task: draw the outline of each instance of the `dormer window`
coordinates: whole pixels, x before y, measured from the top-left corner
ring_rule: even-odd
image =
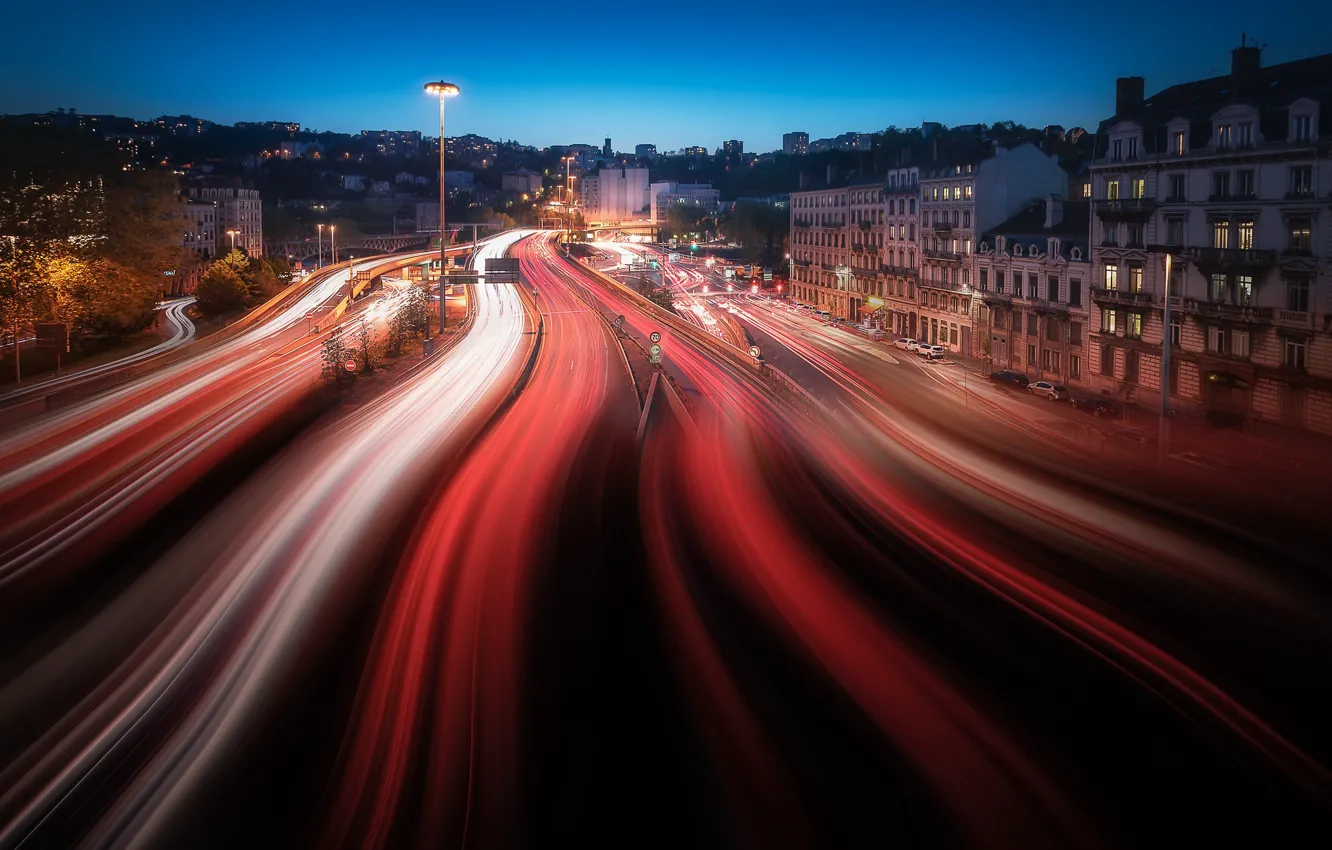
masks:
[[[1243,148],[1252,146],[1254,142],[1253,133],[1253,121],[1244,121],[1237,124],[1237,145]]]
[[[1127,140],[1127,156],[1128,160],[1136,160],[1138,157],[1138,137],[1132,137]]]
[[[1312,140],[1312,114],[1304,114],[1292,115],[1291,122],[1290,137],[1292,141],[1305,142]]]
[[[1232,145],[1232,126],[1228,124],[1216,126],[1216,142],[1215,147],[1218,149],[1229,149]]]
[[[1019,244],[1015,244],[1012,249],[1013,256],[1018,257],[1022,256],[1022,246]]]
[[[1187,148],[1186,135],[1185,131],[1181,130],[1176,130],[1171,133],[1170,151],[1177,156],[1183,156]]]
[[[1075,247],[1071,252],[1071,259],[1075,261],[1080,261],[1082,258],[1082,253],[1080,249]]]
[[[1122,161],[1122,149],[1123,145],[1121,139],[1116,139],[1112,141],[1111,158],[1114,162]]]

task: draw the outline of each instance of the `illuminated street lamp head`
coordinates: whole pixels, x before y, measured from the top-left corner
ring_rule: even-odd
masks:
[[[428,83],[424,87],[427,94],[445,96],[455,96],[459,94],[460,90],[458,86],[447,82],[440,81],[436,82]]]

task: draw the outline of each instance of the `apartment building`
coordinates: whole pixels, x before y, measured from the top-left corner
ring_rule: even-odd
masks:
[[[1028,205],[1023,211],[982,234],[971,267],[978,303],[976,311],[978,334],[974,349],[997,369],[1010,369],[1026,373],[1033,380],[1047,380],[1076,387],[1086,386],[1090,299],[1091,259],[1088,242],[1090,203],[1085,201],[1068,202],[1054,195]]]
[[[251,257],[263,256],[262,218],[262,202],[258,191],[230,186],[205,186],[190,188],[188,193],[191,200],[215,203],[216,207],[215,231],[218,250],[229,249],[232,245],[243,250]]]
[[[916,332],[916,316],[918,276],[918,239],[920,184],[918,166],[896,168],[888,173],[883,188],[885,215],[884,252],[882,264],[884,312],[882,323],[884,328],[899,336],[914,336]]]
[[[182,245],[185,254],[170,284],[170,295],[178,295],[193,292],[206,266],[217,254],[217,206],[215,202],[185,199],[181,204],[182,232]]]
[[[989,144],[950,164],[934,166],[921,172],[920,263],[918,282],[918,338],[968,356],[975,355],[977,319],[972,314],[972,260],[977,235],[1014,216],[1034,199],[1066,192],[1068,177],[1055,159],[1028,142],[1010,149]]]
[[[783,152],[790,155],[804,155],[810,153],[810,143],[808,133],[799,131],[785,133],[783,136]]]
[[[1265,420],[1332,434],[1332,296],[1328,263],[1332,253],[1332,227],[1326,207],[1332,194],[1332,169],[1327,165],[1332,132],[1332,54],[1263,68],[1260,48],[1244,44],[1233,50],[1229,75],[1173,86],[1146,99],[1143,77],[1118,79],[1115,115],[1100,124],[1099,157],[1093,162],[1093,299],[1096,328],[1088,346],[1093,386],[1149,404],[1161,391],[1162,347],[1168,333],[1172,354],[1167,387],[1172,407],[1217,421]],[[1165,328],[1166,256],[1170,257],[1170,323]]]
[[[851,318],[851,285],[849,223],[850,190],[846,186],[795,192],[791,196],[791,298],[843,318]]]
[[[849,273],[846,317],[857,322],[868,320],[873,323],[882,322],[880,311],[884,303],[885,279],[881,269],[886,255],[885,236],[886,229],[885,218],[886,205],[883,182],[876,181],[849,186],[847,195],[849,250],[847,261]]]

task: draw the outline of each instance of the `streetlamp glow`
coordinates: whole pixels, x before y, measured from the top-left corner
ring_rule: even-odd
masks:
[[[440,308],[440,330],[444,330],[446,319],[446,283],[447,257],[445,236],[446,232],[446,221],[445,204],[446,198],[445,175],[445,98],[459,95],[460,89],[457,85],[443,81],[438,81],[425,84],[424,89],[427,94],[437,96],[439,100],[439,213],[440,259],[439,298]],[[426,335],[428,339],[429,329],[427,321]]]
[[[235,251],[235,239],[239,232],[238,230],[233,229],[229,229],[226,231],[230,238],[230,246],[231,250]]]

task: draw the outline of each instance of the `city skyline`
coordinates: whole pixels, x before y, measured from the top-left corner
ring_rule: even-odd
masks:
[[[619,151],[649,142],[662,151],[741,138],[749,151],[780,150],[782,133],[800,129],[817,138],[936,122],[951,125],[1013,120],[1028,125],[1092,126],[1112,112],[1115,76],[1143,75],[1148,92],[1228,71],[1228,52],[1245,32],[1265,46],[1264,65],[1324,52],[1320,28],[1307,26],[1319,8],[1308,1],[1265,10],[1261,22],[1236,1],[1210,6],[1204,21],[1189,9],[1161,9],[1155,26],[1136,36],[1133,50],[1116,47],[1111,35],[1050,39],[1045,20],[1068,20],[1062,8],[1044,2],[1022,18],[1001,18],[976,33],[937,34],[923,11],[864,8],[863,14],[908,37],[897,39],[893,50],[857,57],[853,73],[838,72],[813,45],[770,56],[761,45],[780,42],[790,31],[783,21],[736,11],[720,10],[708,23],[714,30],[743,32],[756,49],[717,52],[713,43],[693,36],[665,36],[671,61],[587,67],[574,60],[558,74],[544,73],[547,55],[511,53],[503,62],[494,59],[494,42],[483,38],[450,40],[437,58],[391,49],[383,60],[312,59],[307,45],[342,44],[358,7],[335,3],[317,20],[309,21],[300,44],[283,47],[274,39],[236,39],[220,74],[166,73],[155,63],[127,63],[123,56],[160,49],[160,43],[191,43],[187,24],[163,12],[126,20],[98,7],[59,23],[62,41],[25,40],[0,59],[4,75],[29,81],[0,95],[2,113],[46,112],[60,107],[146,119],[165,114],[190,114],[223,124],[263,120],[293,121],[311,129],[350,133],[374,127],[436,133],[435,112],[420,91],[423,81],[444,76],[461,85],[462,95],[449,103],[447,135],[472,133],[544,147],[612,138]],[[27,7],[17,12],[18,31],[55,30],[54,10]],[[485,34],[488,21],[477,12],[462,12],[455,28]],[[187,51],[172,56],[184,69],[193,68]],[[1192,37],[1181,43],[1174,34],[1187,26]]]

